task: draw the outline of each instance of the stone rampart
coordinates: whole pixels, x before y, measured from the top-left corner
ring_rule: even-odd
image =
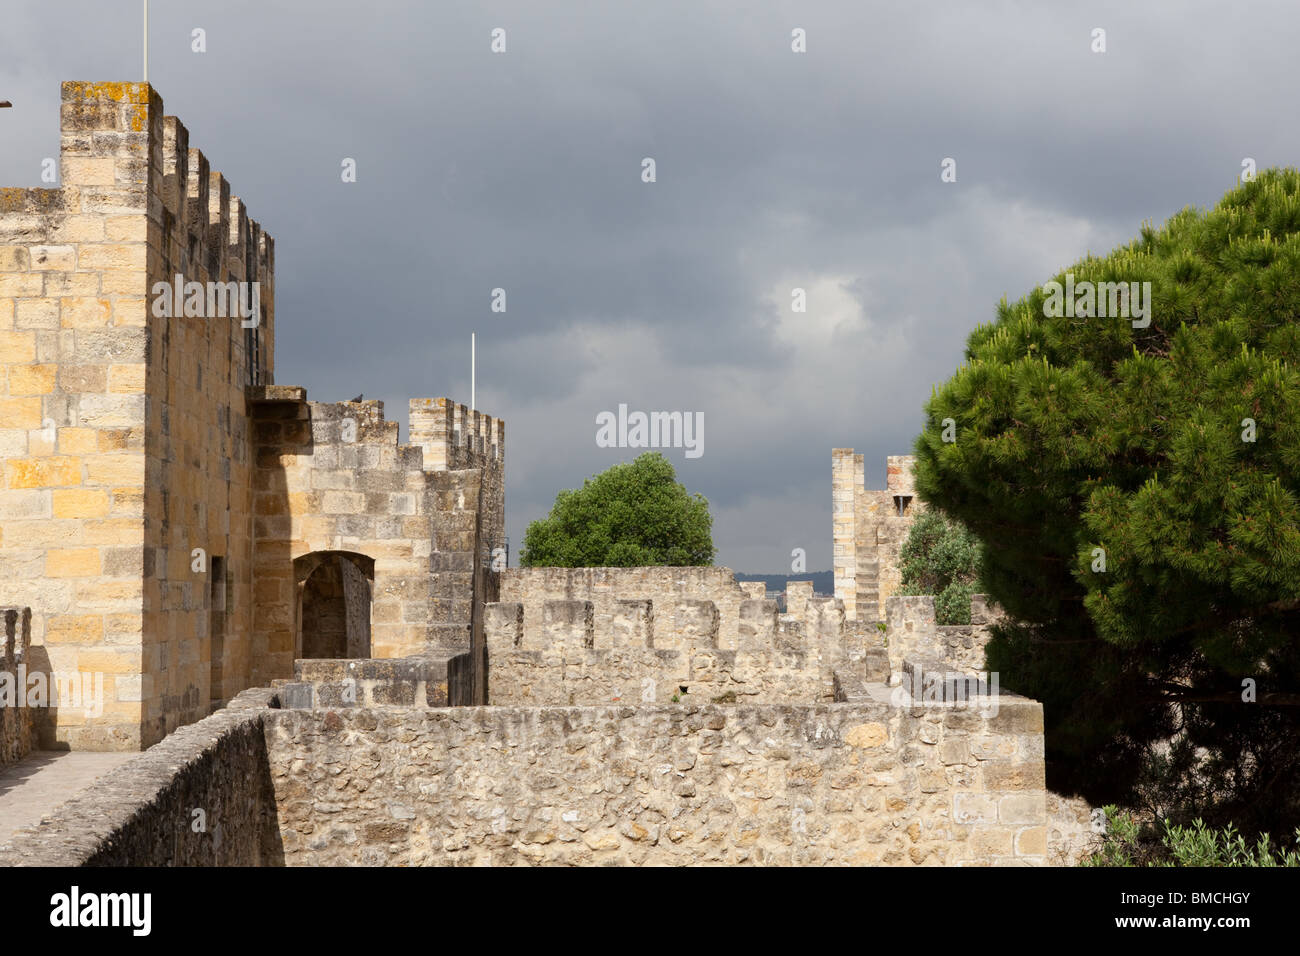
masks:
[[[899,707],[881,687],[853,703],[791,706],[694,706],[285,710],[268,717],[267,737],[286,863],[315,865],[584,864],[682,865],[699,864],[902,865],[1043,864],[1047,850],[1040,704],[1006,697],[991,716],[972,709]]]
[[[811,582],[792,582],[786,596],[787,614],[778,613],[777,602],[751,596],[757,589],[741,587],[726,568],[535,568],[504,571],[501,582],[502,601],[486,605],[484,632],[490,662],[488,702],[499,705],[594,705],[612,703],[667,703],[672,701],[781,703],[828,701],[832,698],[832,670],[845,651],[843,609],[834,599],[814,597]]]

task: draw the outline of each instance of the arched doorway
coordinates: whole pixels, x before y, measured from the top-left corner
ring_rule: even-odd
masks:
[[[357,659],[369,657],[371,652],[371,597],[374,572],[374,559],[357,553],[340,551],[317,551],[295,559],[296,607],[295,658]]]

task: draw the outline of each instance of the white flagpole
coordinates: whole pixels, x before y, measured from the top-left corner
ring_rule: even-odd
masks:
[[[148,58],[149,34],[148,30],[149,0],[143,0],[143,82],[148,83]]]
[[[476,381],[476,350],[475,333],[471,332],[471,410],[476,409],[476,397],[475,393]]]

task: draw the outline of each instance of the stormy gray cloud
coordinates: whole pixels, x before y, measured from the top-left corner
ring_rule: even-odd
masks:
[[[866,455],[868,482],[881,485],[886,454],[909,452],[930,387],[953,372],[970,329],[989,319],[1000,296],[1017,297],[1087,252],[1104,252],[1186,205],[1212,205],[1234,182],[1245,156],[1264,166],[1297,164],[1300,134],[1291,120],[1299,10],[1286,2],[1027,3],[709,2],[278,3],[154,2],[149,79],[277,244],[277,382],[306,385],[315,400],[378,397],[403,425],[408,396],[469,397],[469,332],[478,332],[478,407],[507,421],[507,529],[516,551],[528,521],[544,515],[557,492],[638,451],[596,447],[596,414],[619,407],[704,412],[704,456],[668,451],[682,481],[711,500],[720,562],[747,571],[788,571],[791,548],[805,548],[810,569],[830,567],[830,448],[850,445]],[[41,159],[57,155],[59,81],[140,79],[139,0],[6,0],[0,28],[0,122],[0,184],[40,186]],[[490,312],[491,289],[507,289],[508,312]],[[957,159],[957,183],[940,182],[942,158]],[[793,287],[807,289],[807,313],[790,311]],[[341,182],[342,158],[356,158],[358,182]],[[641,182],[642,157],[656,159],[657,183]],[[791,29],[807,31],[807,53],[791,52]],[[1107,52],[1090,51],[1093,28],[1106,29]],[[490,32],[505,29],[507,52],[490,52]],[[207,53],[191,52],[192,29],[206,30]]]

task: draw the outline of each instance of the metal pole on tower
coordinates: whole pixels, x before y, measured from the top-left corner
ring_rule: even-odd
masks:
[[[471,410],[476,409],[476,397],[475,393],[476,381],[476,350],[475,333],[471,332]]]
[[[149,0],[143,0],[143,82],[148,83],[148,57],[149,35],[148,30]]]

